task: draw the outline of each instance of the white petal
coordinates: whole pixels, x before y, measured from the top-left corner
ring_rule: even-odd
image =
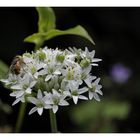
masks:
[[[29,115],[30,115],[36,111],[37,111],[37,107],[34,107],[30,110]]]
[[[74,103],[77,104],[78,100],[78,96],[72,96]]]
[[[50,105],[48,104],[53,104],[53,101],[50,99],[51,100],[47,99],[43,102],[45,102],[45,104]]]
[[[29,63],[32,62],[33,59],[32,59],[28,57],[24,57],[23,60],[25,63]]]
[[[84,87],[78,90],[79,95],[80,94],[84,93],[88,91],[88,88],[86,87]]]
[[[93,58],[95,54],[95,50],[94,49],[91,53],[90,51],[90,57],[92,57]]]
[[[101,90],[97,89],[94,91],[97,92],[101,95],[103,95],[103,92]]]
[[[40,116],[42,115],[43,111],[43,107],[39,108],[37,108],[37,111]]]
[[[94,63],[90,64],[93,66],[98,66],[98,64]]]
[[[5,83],[9,83],[9,80],[7,79],[0,79],[1,82]]]
[[[70,105],[69,104],[67,101],[63,100],[59,103],[59,105],[64,106]]]
[[[12,88],[11,89],[21,90],[22,89],[21,85],[14,85],[10,87]]]
[[[90,66],[88,66],[88,67],[84,69],[84,73],[89,74],[89,72],[90,72],[92,67]]]
[[[87,85],[87,86],[91,88],[92,87],[91,84],[92,81],[88,78],[84,80]]]
[[[97,93],[94,92],[93,95],[94,99],[98,101],[100,101],[100,99]]]
[[[89,92],[89,99],[91,100],[93,97],[93,93],[91,92]]]
[[[102,87],[102,85],[97,85],[96,87],[97,89],[101,89]]]
[[[34,75],[34,76],[37,80],[39,74],[38,73],[37,71]]]
[[[60,75],[62,73],[58,70],[57,70],[53,73],[56,75]]]
[[[89,80],[93,81],[94,80],[98,77],[94,76],[91,76],[90,74],[89,79]]]
[[[55,96],[59,96],[59,93],[54,89],[52,89],[53,95]]]
[[[17,96],[17,92],[13,92],[9,95],[12,97],[13,97]]]
[[[56,113],[58,109],[58,106],[57,105],[53,105],[53,109],[52,107],[54,113]]]
[[[71,91],[77,90],[79,87],[79,83],[75,82],[77,81],[72,81],[70,82],[69,83],[69,87]]]
[[[40,76],[41,75],[46,75],[47,73],[47,71],[46,70],[42,70],[38,72]]]
[[[28,73],[26,73],[23,78],[23,79],[22,83],[26,85],[30,83],[30,77]]]
[[[102,59],[94,58],[93,58],[92,62],[97,62],[102,61]]]
[[[74,64],[75,63],[71,60],[67,59],[66,61],[65,59],[65,65],[69,66],[73,66]],[[65,72],[61,71],[63,74],[63,75],[67,74]]]
[[[67,72],[65,69],[61,69],[62,76],[63,74],[65,76]]]
[[[30,83],[30,88],[32,88],[37,82],[38,81],[34,81]]]
[[[51,104],[53,104],[52,95],[53,94],[46,94],[48,95],[44,96],[42,100],[48,105]]]
[[[24,93],[24,91],[19,91],[21,92],[17,92],[16,98],[17,98],[21,97]]]
[[[80,86],[83,82],[80,78],[78,81],[78,82]]]
[[[79,99],[86,100],[88,100],[88,98],[82,95],[79,95]]]
[[[29,99],[27,100],[34,104],[36,105],[38,101],[35,97],[30,97],[26,98]]]
[[[42,97],[42,93],[40,89],[38,91],[37,98],[41,99]]]
[[[25,101],[25,97],[23,96],[19,97],[21,98],[21,102],[24,103]]]
[[[18,98],[13,102],[12,106],[13,106],[22,100],[19,98]]]
[[[37,64],[36,68],[37,66],[37,70],[42,69],[43,68],[45,64],[44,63],[41,63]]]
[[[9,95],[13,97],[16,96],[16,98],[17,98],[23,95],[24,93],[24,91],[17,91],[13,92]]]
[[[100,78],[97,78],[94,82],[97,86],[100,80]]]
[[[45,81],[47,81],[51,79],[52,77],[52,75],[47,75],[45,79]]]
[[[53,107],[51,105],[47,105],[47,104],[43,107],[46,109],[51,109]]]
[[[63,94],[66,96],[70,96],[72,94],[68,91],[64,91]]]
[[[69,47],[68,47],[71,52],[73,52],[73,48]]]
[[[32,90],[30,89],[32,88],[27,88],[25,91],[25,92],[30,94]]]

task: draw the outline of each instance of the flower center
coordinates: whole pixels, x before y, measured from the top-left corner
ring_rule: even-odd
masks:
[[[44,105],[42,101],[40,100],[37,104],[36,106],[39,108],[43,107]]]
[[[57,97],[53,97],[53,103],[56,105],[58,105],[60,101],[61,100]]]
[[[36,68],[34,66],[31,68],[31,71],[34,75],[37,71]]]
[[[72,69],[68,69],[67,78],[69,80],[73,80],[74,78],[74,70]]]
[[[86,73],[82,73],[81,76],[81,78],[82,80],[87,78],[87,74]]]
[[[80,66],[83,68],[85,68],[89,66],[90,64],[90,60],[86,58],[82,60],[81,59]]]
[[[77,96],[78,94],[77,90],[74,90],[74,92],[73,90],[71,94],[74,96]]]
[[[46,54],[44,52],[40,52],[39,55],[39,59],[42,60],[46,59]]]
[[[96,86],[94,85],[90,88],[88,89],[92,92],[95,92],[96,88]]]
[[[63,63],[63,62],[65,58],[65,56],[60,54],[59,54],[56,56],[56,60],[62,63]]]

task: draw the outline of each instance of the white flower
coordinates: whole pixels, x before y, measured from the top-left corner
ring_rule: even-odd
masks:
[[[20,101],[25,102],[25,100],[24,96],[28,94],[31,94],[33,86],[34,87],[36,83],[36,81],[35,81],[27,74],[25,74],[22,80],[18,83],[12,86],[11,87],[12,90],[15,90],[9,95],[15,97],[16,97],[16,99],[14,103],[12,104],[14,105]]]
[[[93,66],[98,66],[98,64],[96,62],[102,61],[102,59],[94,58],[95,54],[95,50],[94,50],[91,52],[90,53],[87,47],[86,46],[85,50],[81,55],[83,59],[88,58],[86,59],[93,63],[90,64]]]
[[[39,72],[39,75],[46,75],[45,81],[47,81],[56,76],[61,74],[61,73],[58,66],[55,65],[55,61],[53,64],[53,62],[49,64],[44,68],[44,69]]]
[[[69,51],[70,50],[72,54],[78,54],[82,53],[82,50],[80,49],[78,49],[74,47],[73,48],[69,47]]]
[[[69,85],[70,90],[69,95],[69,96],[73,98],[74,103],[77,104],[78,100],[79,99],[88,100],[88,98],[82,95],[80,95],[88,91],[88,89],[89,88],[85,87],[79,89],[79,84],[75,82],[71,82]]]
[[[35,105],[28,114],[31,114],[37,111],[39,115],[42,115],[44,109],[52,109],[55,114],[57,111],[59,106],[66,106],[70,104],[66,101],[69,99],[72,99],[76,105],[78,103],[78,99],[87,100],[88,98],[85,96],[89,95],[90,101],[93,97],[98,101],[100,101],[98,94],[102,95],[103,94],[101,90],[102,86],[99,84],[100,78],[96,79],[96,77],[91,74],[92,66],[98,66],[97,62],[102,60],[94,57],[95,55],[95,50],[90,52],[86,47],[84,51],[81,49],[73,48],[69,48],[69,50],[50,49],[46,47],[40,49],[35,52],[29,53],[25,53],[20,57],[24,60],[24,64],[19,66],[15,61],[15,65],[13,67],[20,70],[20,74],[14,74],[10,71],[6,79],[0,79],[0,81],[4,83],[7,87],[13,91],[9,96],[15,97],[15,102],[14,100],[13,106],[19,102],[28,102]]]
[[[64,66],[74,66],[75,65],[76,66],[77,65],[75,61],[75,59],[76,55],[74,54],[68,54],[65,56],[64,63],[63,61]]]
[[[62,95],[59,93],[54,89],[52,89],[52,94],[46,94],[45,103],[48,104],[52,105],[52,109],[54,113],[56,113],[58,109],[58,105],[62,106],[66,106],[70,104],[65,100],[63,100],[67,97],[64,95]]]
[[[30,115],[36,111],[37,111],[39,115],[42,115],[44,107],[45,109],[49,109],[52,108],[51,105],[45,104],[45,99],[42,94],[41,90],[38,90],[37,97],[38,98],[32,97],[28,97],[28,101],[34,104],[36,106],[34,107],[30,110],[29,115]]]
[[[70,67],[72,66],[68,67],[65,69],[61,69],[61,72],[64,77],[64,79],[62,80],[69,82],[73,82],[78,81],[81,85],[82,83],[82,82],[80,78],[81,71],[81,67],[80,66],[74,67]]]
[[[17,75],[13,74],[9,74],[8,79],[1,79],[0,81],[4,83],[5,83],[6,86],[14,84],[16,84],[19,79],[20,81],[20,77]]]
[[[89,65],[89,67],[82,69],[81,76],[81,80],[85,80],[83,81],[89,86],[91,86],[91,82],[95,79],[96,79],[96,76],[94,76],[90,75],[91,67]]]
[[[43,69],[44,66],[45,68],[45,64],[36,60],[32,61],[32,62],[27,64],[25,68],[25,71],[29,73],[30,74],[32,74],[30,75],[37,79],[39,75],[39,70]]]
[[[89,98],[91,100],[93,97],[95,100],[100,101],[100,99],[98,94],[103,95],[102,91],[100,90],[102,87],[101,85],[98,84],[100,80],[100,78],[97,79],[91,84],[91,86],[89,86]],[[97,94],[97,93],[99,93]]]
[[[27,64],[33,62],[34,60],[31,55],[32,54],[26,53],[23,55],[23,60],[25,64]]]

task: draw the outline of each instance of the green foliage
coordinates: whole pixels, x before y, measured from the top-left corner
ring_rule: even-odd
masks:
[[[7,73],[9,68],[7,64],[5,64],[1,59],[0,61],[0,80],[1,78],[5,78],[5,77]]]
[[[27,37],[27,39],[26,37],[24,41],[32,43],[35,43],[36,45],[40,44],[43,45],[44,41],[50,40],[51,39],[57,36],[66,35],[78,35],[87,39],[93,43],[94,45],[94,42],[90,36],[89,36],[87,32],[82,26],[79,25],[75,27],[67,30],[62,31],[62,30],[53,29],[45,33],[36,33],[30,36]]]
[[[12,113],[12,109],[8,104],[4,103],[0,100],[0,111],[2,111],[7,114],[11,114]]]
[[[49,40],[55,37],[65,35],[77,35],[85,38],[91,42],[92,44],[96,44],[94,42],[88,33],[83,27],[79,25],[75,27],[65,30],[61,30],[55,29],[55,16],[53,10],[51,8],[47,8],[41,7],[37,9],[39,15],[38,28],[39,32],[37,33],[35,33],[29,36],[24,39],[25,42],[34,43],[36,48],[37,49],[44,44],[44,42]]]
[[[52,29],[55,29],[56,25],[55,24],[56,21],[54,12],[52,8],[46,7],[37,7],[36,9],[39,15],[38,26],[38,32],[42,33],[45,32],[46,32]]]
[[[78,105],[78,107],[76,107],[72,108],[71,113],[70,111],[70,116],[73,121],[74,122],[79,125],[80,128],[82,128],[86,127],[86,131],[87,129],[87,128],[91,127],[93,128],[90,128],[96,132],[109,132],[113,131],[114,128],[115,130],[115,126],[112,122],[113,118],[114,119],[122,120],[126,118],[130,110],[130,106],[129,103],[125,102],[115,101],[114,100],[109,98],[108,100],[107,98],[99,102],[94,102],[92,101],[86,102],[82,104]],[[98,131],[97,129],[98,127]],[[88,131],[90,131],[89,129]]]

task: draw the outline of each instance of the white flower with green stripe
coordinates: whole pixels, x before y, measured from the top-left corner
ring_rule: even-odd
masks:
[[[22,59],[24,64],[20,66],[21,69],[17,75],[10,70],[8,74],[7,79],[0,79],[0,81],[4,83],[7,88],[11,90],[10,96],[15,97],[14,105],[20,102],[27,102],[35,106],[30,110],[29,114],[33,114],[34,112],[38,112],[38,114],[42,116],[43,110],[47,109],[51,109],[55,113],[58,111],[60,106],[67,106],[74,102],[75,106],[81,101],[94,99],[100,101],[99,95],[103,95],[101,90],[102,86],[99,83],[101,78],[97,78],[92,70],[93,66],[98,66],[98,62],[102,60],[95,57],[95,50],[89,51],[87,47],[84,50],[76,48],[71,48],[63,50],[57,49],[59,48],[54,49],[50,49],[47,47],[39,49],[35,52],[28,53],[26,52],[19,58]],[[73,102],[69,102],[69,100],[73,100]]]

